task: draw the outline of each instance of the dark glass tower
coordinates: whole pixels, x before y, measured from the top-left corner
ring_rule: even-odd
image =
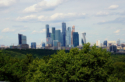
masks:
[[[108,40],[104,41],[103,45],[106,45],[107,47],[107,41]]]
[[[62,25],[62,46],[64,46],[65,48],[66,42],[66,23],[63,22]]]
[[[52,40],[55,40],[55,27],[52,27]]]
[[[73,32],[73,43],[74,47],[80,46],[79,45],[79,36],[78,32]]]
[[[22,34],[18,34],[18,37],[19,45],[22,44]]]
[[[83,39],[82,38],[81,40],[82,46],[84,43]]]
[[[31,45],[31,47],[32,49],[36,49],[36,42],[32,42]]]
[[[49,37],[50,37],[49,30],[49,25],[47,23],[46,28],[46,38]]]

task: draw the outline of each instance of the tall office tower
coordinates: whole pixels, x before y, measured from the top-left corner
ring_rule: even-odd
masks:
[[[65,47],[66,43],[66,23],[63,22],[62,25],[62,36],[63,34],[62,38],[62,42],[63,44],[61,45]]]
[[[32,42],[31,45],[31,47],[32,49],[36,49],[36,42]]]
[[[49,37],[51,37],[51,33],[49,33]]]
[[[86,44],[86,33],[84,31],[82,34],[82,39],[83,43],[81,44]]]
[[[60,36],[60,30],[55,30],[55,40],[58,40],[58,42],[61,42],[61,37],[60,39],[61,34]]]
[[[18,37],[19,45],[22,44],[22,34],[18,34]]]
[[[105,40],[103,44],[104,45],[107,47],[107,40]]]
[[[68,48],[70,44],[71,46],[71,27],[68,27],[66,31],[66,45]]]
[[[49,25],[47,23],[46,28],[46,44],[47,42],[47,37],[50,37],[49,30]]]
[[[18,34],[19,45],[23,44],[27,44],[26,36],[22,35],[23,34]]]
[[[112,52],[117,52],[117,46],[115,45],[111,45],[109,49],[111,53]]]
[[[96,46],[100,47],[100,40],[97,40],[96,42]]]
[[[117,44],[117,46],[120,46],[120,39],[118,39]]]
[[[55,27],[52,27],[52,33],[51,34],[52,40],[55,40]]]
[[[71,37],[71,43],[73,46],[73,32],[75,32],[75,26],[73,24],[72,28]]]
[[[79,46],[79,36],[78,32],[73,32],[73,46],[75,47]]]
[[[63,39],[62,41],[63,38],[63,35],[61,31],[60,34],[60,42],[62,47],[63,43]]]

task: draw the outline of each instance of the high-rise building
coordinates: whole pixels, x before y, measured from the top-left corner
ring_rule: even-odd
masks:
[[[100,47],[100,40],[97,40],[96,42],[96,46]]]
[[[52,47],[53,41],[51,37],[47,37],[47,45],[51,45]]]
[[[83,40],[82,44],[86,44],[86,33],[84,31],[82,34],[82,42]]]
[[[79,45],[79,36],[78,32],[73,32],[73,43],[74,47],[80,46]]]
[[[105,40],[103,44],[104,45],[107,47],[107,40]]]
[[[19,45],[22,44],[22,34],[18,34],[18,37]]]
[[[68,27],[66,31],[66,45],[68,48],[70,44],[71,46],[71,27]]]
[[[19,45],[23,44],[27,44],[26,36],[22,35],[23,34],[18,34],[18,37]]]
[[[47,23],[46,28],[46,38],[51,36],[48,35],[50,35],[49,32],[49,25]]]
[[[73,46],[73,32],[75,32],[75,26],[72,26],[71,38],[71,43]]]
[[[32,42],[31,45],[31,47],[32,49],[36,49],[36,42]]]
[[[110,52],[117,52],[117,46],[115,45],[111,45],[110,48]]]
[[[62,38],[62,42],[63,44],[61,45],[65,47],[66,43],[66,23],[63,22],[62,25],[62,36],[63,34]]]
[[[117,46],[120,46],[120,39],[118,39],[117,44]]]
[[[47,42],[47,37],[50,37],[49,30],[49,25],[47,23],[46,28],[46,44]]]
[[[51,34],[52,40],[55,40],[55,27],[52,27],[52,33]]]
[[[62,47],[63,41],[62,38],[63,40],[63,35],[61,31],[60,34],[60,42]]]
[[[55,40],[58,40],[58,42],[61,42],[61,37],[60,39],[61,34],[60,36],[60,30],[55,30]]]

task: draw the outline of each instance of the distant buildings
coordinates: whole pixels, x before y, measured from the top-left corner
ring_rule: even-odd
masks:
[[[116,45],[116,41],[107,41],[107,46]]]
[[[31,47],[32,49],[36,49],[36,42],[32,42],[31,45]]]
[[[110,49],[110,52],[117,52],[117,46],[115,45],[111,45],[109,49]]]
[[[23,49],[28,49],[29,48],[29,44],[28,46],[26,36],[22,35],[23,34],[18,34],[18,40],[19,44],[18,42],[18,48]]]

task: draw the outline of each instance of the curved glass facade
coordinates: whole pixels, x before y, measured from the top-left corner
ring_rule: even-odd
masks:
[[[86,44],[86,33],[84,33],[86,32],[82,33],[82,39],[84,44]]]

